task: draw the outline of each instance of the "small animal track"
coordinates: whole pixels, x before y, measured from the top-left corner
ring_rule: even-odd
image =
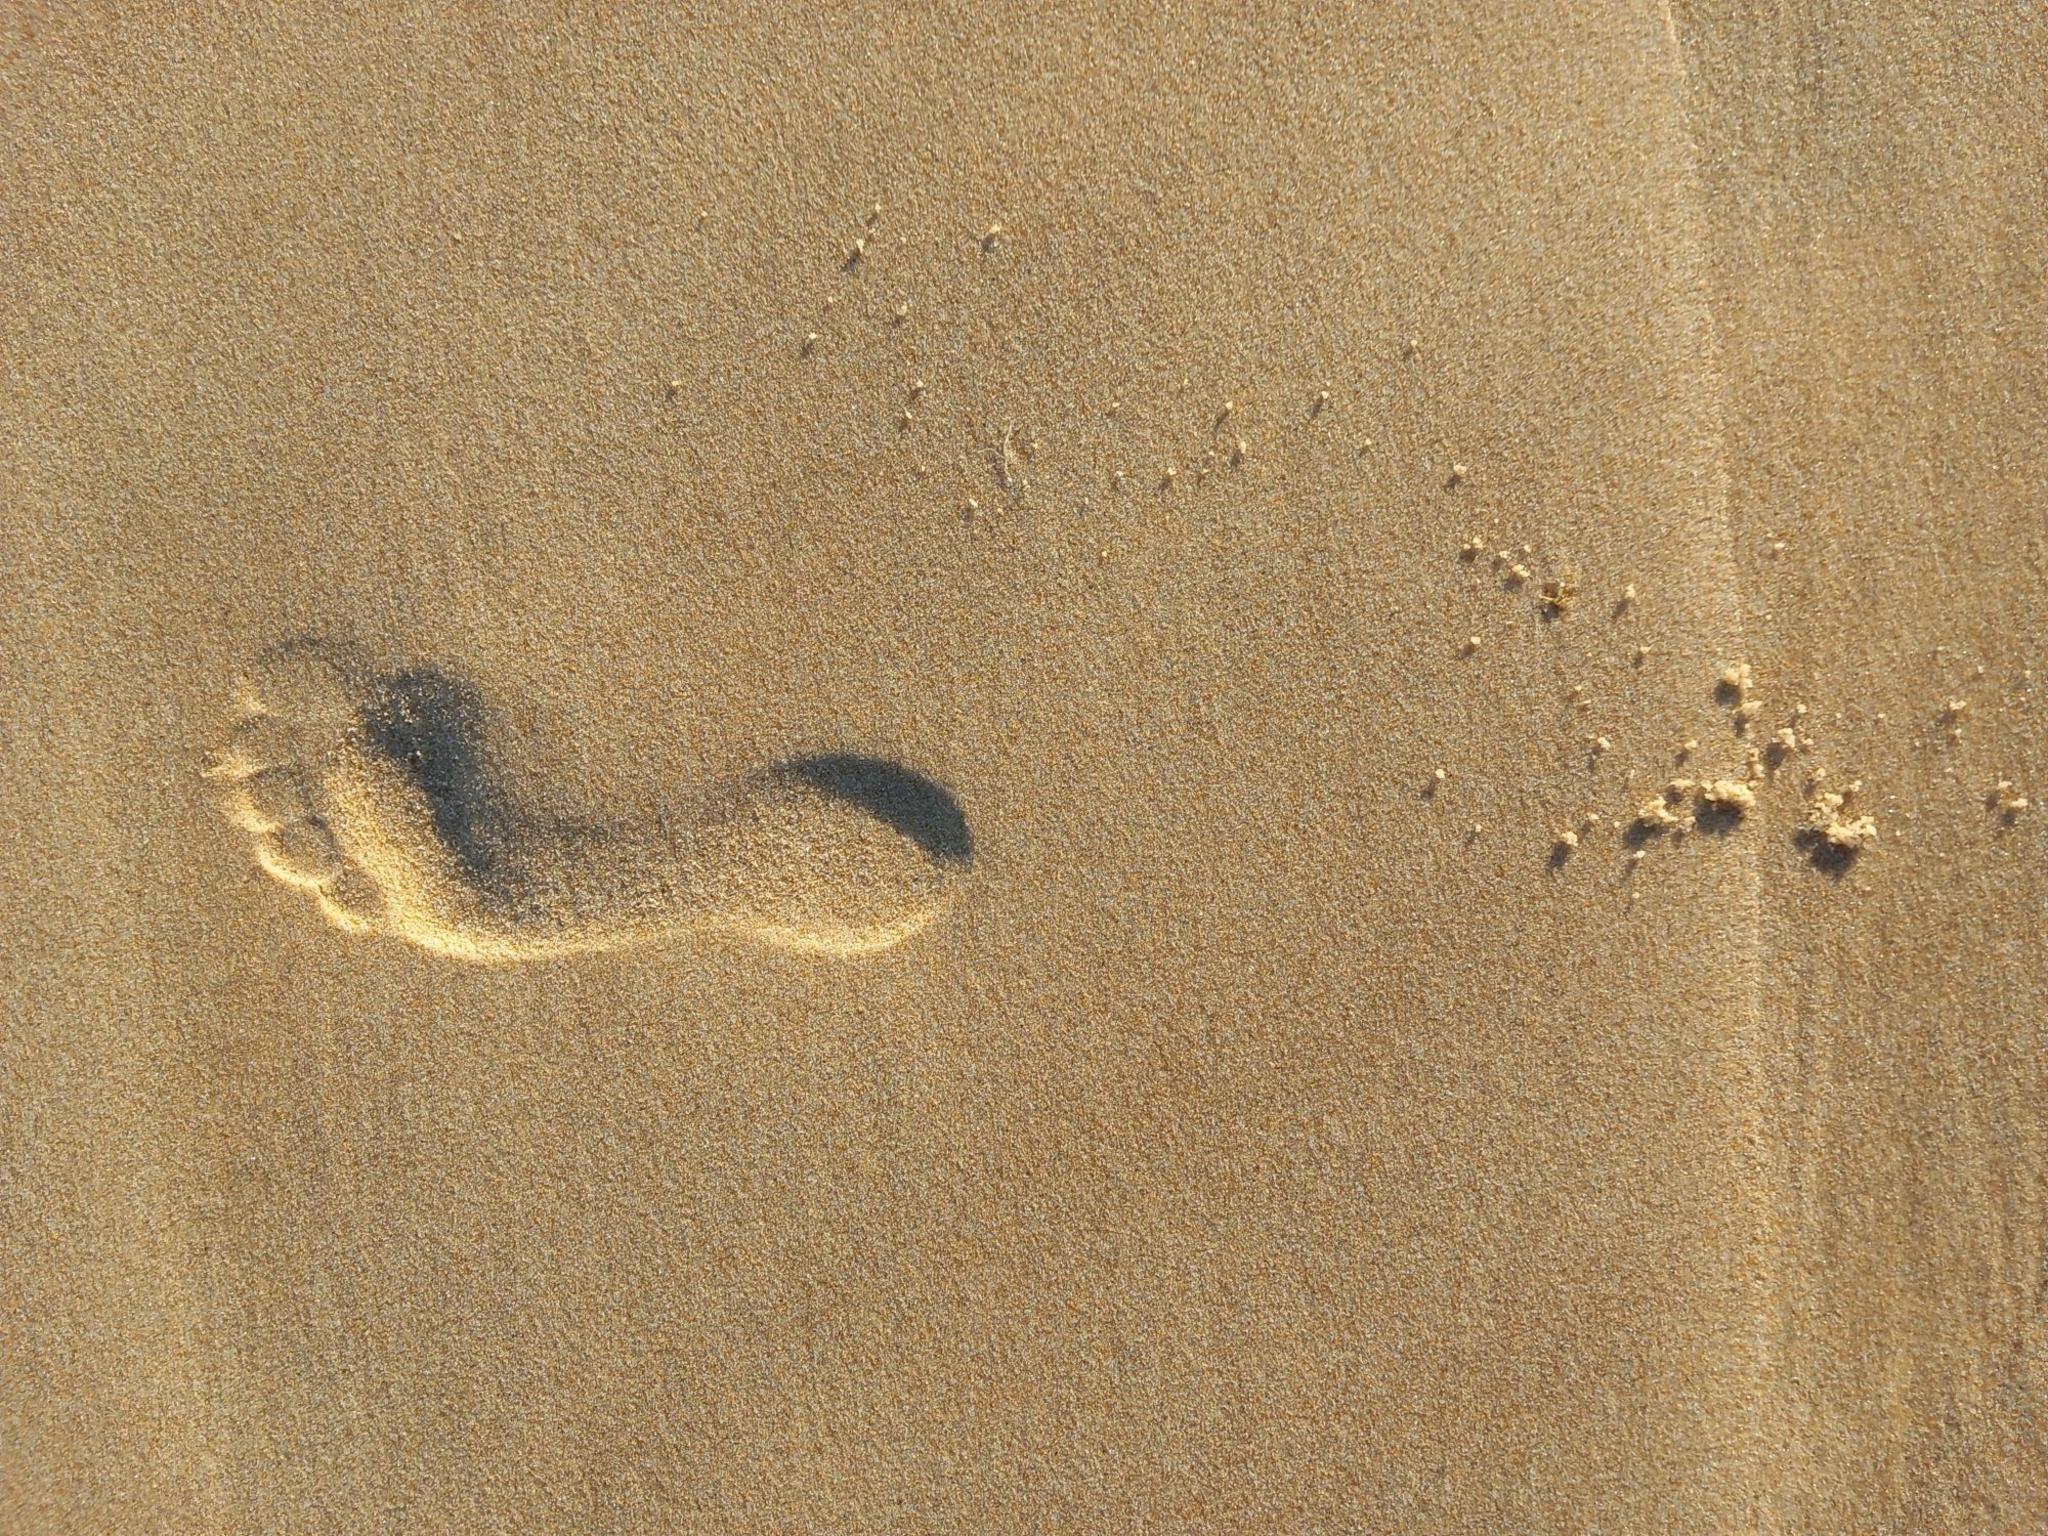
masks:
[[[799,757],[719,785],[684,814],[595,827],[554,822],[513,801],[490,755],[489,714],[474,691],[431,668],[379,675],[324,648],[300,642],[271,654],[248,683],[228,743],[210,758],[206,774],[224,787],[224,811],[249,836],[257,863],[279,882],[308,894],[328,921],[349,933],[393,935],[441,956],[487,963],[608,950],[723,929],[784,947],[843,956],[872,952],[901,942],[929,925],[951,900],[972,859],[972,838],[954,796],[929,779],[885,760],[849,755]]]

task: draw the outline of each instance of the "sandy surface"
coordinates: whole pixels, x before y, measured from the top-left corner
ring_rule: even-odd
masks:
[[[267,25],[12,12],[0,50],[0,666],[0,1527],[10,1531],[2035,1531],[2047,1524],[2047,725],[2048,34],[2005,6],[1756,23],[1717,5],[1559,10],[1042,8],[625,14],[602,25],[379,7]],[[971,840],[944,846],[777,771],[852,754],[942,795]],[[283,763],[292,804],[246,798]]]

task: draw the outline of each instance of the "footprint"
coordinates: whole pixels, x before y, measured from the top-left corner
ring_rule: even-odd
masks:
[[[794,759],[722,784],[686,814],[594,827],[553,822],[514,802],[489,754],[488,714],[473,691],[431,668],[379,676],[326,649],[297,643],[267,657],[243,692],[233,733],[205,770],[224,790],[224,811],[250,838],[257,863],[278,881],[307,893],[330,922],[351,933],[395,935],[439,955],[486,963],[600,951],[723,929],[787,948],[847,956],[888,948],[927,927],[949,902],[972,858],[972,839],[954,797],[929,779],[883,760],[845,754]]]

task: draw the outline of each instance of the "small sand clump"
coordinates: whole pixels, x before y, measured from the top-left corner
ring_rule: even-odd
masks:
[[[1664,799],[1654,797],[1641,803],[1635,818],[1636,824],[1643,827],[1663,830],[1677,825],[1680,819]]]
[[[1848,854],[1855,854],[1878,840],[1878,827],[1870,815],[1850,816],[1845,811],[1857,787],[1853,784],[1843,791],[1816,790],[1810,796],[1807,808],[1805,830],[1808,835],[1834,850]]]
[[[1741,780],[1724,778],[1705,782],[1697,787],[1698,798],[1705,805],[1717,810],[1744,814],[1754,809],[1756,804],[1755,794],[1749,784]]]

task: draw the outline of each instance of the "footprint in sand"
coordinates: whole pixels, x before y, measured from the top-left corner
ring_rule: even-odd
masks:
[[[233,734],[206,771],[225,786],[226,813],[251,836],[257,862],[277,880],[308,893],[329,920],[349,932],[391,934],[438,954],[485,963],[598,951],[708,931],[733,931],[792,948],[846,956],[887,948],[922,930],[943,910],[972,858],[972,839],[955,799],[928,778],[877,759],[847,755],[798,758],[722,784],[686,814],[597,827],[551,822],[512,800],[489,755],[485,712],[473,691],[431,669],[379,675],[303,643],[270,656],[248,685]]]

